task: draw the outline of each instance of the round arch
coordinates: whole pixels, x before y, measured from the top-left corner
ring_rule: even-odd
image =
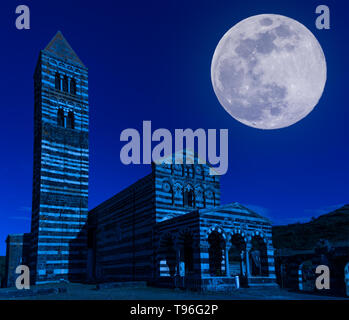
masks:
[[[208,238],[212,232],[216,231],[221,234],[224,240],[228,239],[227,238],[227,236],[224,230],[221,226],[217,225],[215,225],[213,226],[207,230],[206,236],[207,240]]]
[[[193,232],[189,228],[185,228],[180,230],[176,238],[176,244],[179,249],[180,253],[179,259],[180,261],[180,268],[183,273],[187,276],[194,272],[194,253],[197,247]]]
[[[229,249],[228,253],[229,261],[229,272],[231,276],[239,276],[246,277],[247,273],[246,260],[246,251],[247,243],[248,239],[245,233],[240,229],[234,229],[228,236]]]
[[[211,276],[217,277],[226,275],[226,270],[225,261],[224,257],[226,256],[226,241],[227,237],[224,231],[221,227],[215,226],[210,228],[207,234],[207,240],[209,247],[208,246],[209,260],[209,272]]]
[[[268,276],[269,274],[268,257],[267,242],[265,238],[261,236],[260,232],[253,232],[251,235],[251,248],[249,253],[250,269],[252,276]]]

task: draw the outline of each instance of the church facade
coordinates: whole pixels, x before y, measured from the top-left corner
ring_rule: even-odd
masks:
[[[96,282],[121,281],[146,281],[158,286],[189,288],[203,290],[220,290],[235,287],[237,275],[241,285],[275,285],[274,251],[273,247],[270,221],[236,202],[220,206],[220,177],[209,175],[209,167],[198,163],[196,156],[193,165],[153,165],[151,173],[145,177],[101,204],[89,212],[89,248],[88,279]]]
[[[30,267],[32,284],[66,281],[85,282],[145,281],[152,285],[207,290],[227,290],[237,286],[237,277],[241,285],[275,285],[274,253],[270,221],[236,202],[225,205],[220,204],[220,176],[209,175],[209,166],[198,163],[197,157],[193,155],[193,164],[177,165],[153,164],[151,173],[88,212],[88,170],[89,166],[88,123],[88,70],[59,31],[45,49],[41,51],[34,76],[35,95],[34,100],[34,164],[32,218],[31,233],[25,234],[9,235],[7,239],[7,286],[13,286],[16,276],[15,267],[23,263]]]

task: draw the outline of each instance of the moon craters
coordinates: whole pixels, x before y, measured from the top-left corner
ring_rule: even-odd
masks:
[[[214,90],[221,104],[229,114],[242,123],[256,128],[271,129],[286,127],[298,121],[309,113],[314,107],[321,96],[326,80],[326,62],[321,48],[316,39],[309,30],[295,20],[282,16],[269,14],[251,17],[242,21],[229,30],[220,41],[213,56],[211,68],[211,77]]]

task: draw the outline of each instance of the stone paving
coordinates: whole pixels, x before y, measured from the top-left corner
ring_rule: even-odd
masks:
[[[40,294],[18,297],[14,297],[12,294],[16,289],[9,290],[5,289],[0,289],[0,300],[6,299],[43,300],[178,300],[270,300],[330,300],[345,299],[349,300],[349,298],[320,295],[289,291],[285,289],[273,288],[240,288],[226,294],[210,293],[203,293],[170,289],[147,287],[123,287],[97,289],[95,285],[75,284],[57,284],[54,290],[47,290],[55,287],[51,285],[36,287],[34,286],[30,289]]]

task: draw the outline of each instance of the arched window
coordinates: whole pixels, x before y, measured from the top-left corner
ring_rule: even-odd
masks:
[[[195,207],[195,200],[194,191],[192,189],[186,188],[183,195],[184,196],[183,203],[184,201],[184,206],[191,207]]]
[[[68,78],[65,74],[63,78],[63,90],[64,92],[68,92]]]
[[[73,111],[69,111],[68,113],[67,122],[67,128],[75,129],[73,128],[75,128],[75,124],[74,113]]]
[[[174,195],[173,203],[174,205],[183,206],[183,190],[182,186],[178,183],[175,183],[173,187],[173,197]]]
[[[201,208],[205,207],[204,206],[204,194],[203,190],[200,186],[195,188],[195,203],[196,207]]]
[[[188,206],[190,207],[194,207],[195,205],[195,201],[194,194],[193,190],[190,190],[188,193]]]
[[[62,108],[59,108],[57,114],[57,125],[62,127],[66,126],[64,124],[65,121],[64,120],[64,112]]]
[[[224,276],[225,272],[223,268],[223,258],[224,254],[225,242],[223,236],[219,232],[215,231],[214,231],[209,235],[208,239],[209,247],[209,271],[211,276]]]
[[[73,79],[71,79],[70,84],[70,93],[75,95],[76,93],[76,81],[73,77]]]
[[[60,74],[57,72],[56,71],[55,78],[55,89],[60,90],[61,90],[61,81]]]

